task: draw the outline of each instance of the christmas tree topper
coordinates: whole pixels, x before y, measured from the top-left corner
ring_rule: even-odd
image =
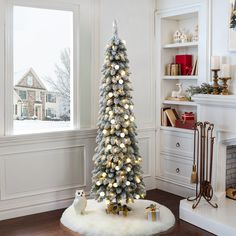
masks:
[[[118,35],[118,31],[117,22],[115,19],[113,22],[113,33],[117,38]]]

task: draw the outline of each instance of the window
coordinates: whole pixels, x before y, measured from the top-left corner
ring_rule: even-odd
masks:
[[[47,94],[46,102],[51,103],[56,103],[56,95],[54,94]]]
[[[27,85],[31,87],[33,86],[33,78],[30,74],[27,78]]]
[[[19,90],[19,96],[22,100],[26,100],[27,98],[27,92],[24,90]]]
[[[17,93],[22,100],[21,111],[17,118],[13,114],[13,133],[18,134],[26,133],[45,132],[60,130],[65,130],[77,127],[78,123],[73,115],[78,113],[74,109],[75,106],[73,102],[77,93],[73,92],[77,87],[74,77],[78,76],[75,64],[78,56],[77,49],[77,35],[78,27],[74,27],[78,22],[78,10],[75,5],[61,4],[53,10],[52,1],[48,10],[46,6],[46,0],[42,7],[33,7],[33,0],[31,6],[13,6],[13,47],[14,89],[23,88]],[[29,90],[28,93],[24,88]],[[46,105],[51,103],[53,105]],[[55,119],[48,119],[49,117]]]

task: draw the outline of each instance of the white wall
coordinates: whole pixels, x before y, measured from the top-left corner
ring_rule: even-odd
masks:
[[[131,81],[134,89],[133,96],[134,94],[135,111],[134,111],[137,117],[137,123],[139,128],[149,128],[155,126],[155,115],[154,93],[155,93],[154,86],[154,81],[152,64],[153,60],[154,12],[155,6],[153,0],[138,0],[140,1],[131,0],[127,1],[123,0],[118,1],[114,0],[101,0],[100,17],[100,65],[101,67],[104,59],[104,52],[106,44],[107,44],[112,36],[112,23],[115,18],[118,22],[118,29],[120,37],[126,41],[127,47],[128,57],[130,61]]]
[[[236,94],[236,52],[230,52],[228,49],[228,33],[229,23],[228,25],[229,19],[229,0],[212,0],[212,54],[216,55],[220,55],[224,57],[223,60],[229,60],[232,66],[232,77],[233,79],[231,85],[231,91]]]

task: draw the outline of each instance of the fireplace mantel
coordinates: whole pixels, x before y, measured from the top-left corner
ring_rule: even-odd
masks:
[[[180,207],[180,218],[217,235],[223,235],[232,236],[236,235],[236,228],[234,216],[236,209],[236,201],[225,198],[226,180],[226,148],[230,145],[236,145],[236,95],[208,95],[200,94],[192,97],[197,106],[197,117],[198,121],[208,121],[214,124],[215,128],[215,142],[213,164],[213,179],[214,197],[213,202],[216,201],[219,206],[218,210],[213,208],[203,201],[200,203],[204,204],[193,211],[192,207],[192,203],[185,200],[181,200]]]
[[[200,121],[208,121],[214,124],[215,124],[215,130],[223,130],[227,132],[236,132],[236,124],[235,120],[236,116],[236,95],[211,95],[199,94],[199,95],[192,96],[194,101],[197,105],[198,109],[197,119]]]
[[[207,105],[211,105],[223,107],[236,107],[236,95],[213,95],[201,94],[197,94],[199,95],[194,95],[192,99],[196,104]]]

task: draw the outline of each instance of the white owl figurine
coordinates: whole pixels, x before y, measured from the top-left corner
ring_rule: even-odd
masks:
[[[74,198],[73,206],[77,215],[79,214],[83,214],[82,215],[85,213],[85,209],[87,205],[87,200],[85,196],[84,190],[76,190],[75,195],[75,200]]]

